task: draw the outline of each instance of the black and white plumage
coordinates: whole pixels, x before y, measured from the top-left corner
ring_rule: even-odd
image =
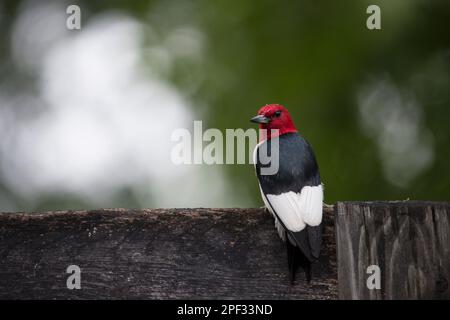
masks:
[[[319,259],[322,236],[322,226],[323,188],[315,155],[310,145],[296,130],[288,112],[285,108],[279,105],[268,105],[261,109],[258,116],[251,120],[262,124],[262,129],[279,129],[279,135],[265,139],[256,146],[254,153],[254,162],[262,197],[265,205],[275,218],[275,225],[281,238],[286,242],[290,280],[294,281],[296,271],[299,266],[305,269],[307,281],[311,279],[311,263]],[[279,163],[278,170],[275,174],[267,175],[261,174],[261,168],[265,166],[261,163],[260,149],[270,155],[272,150],[278,143]]]

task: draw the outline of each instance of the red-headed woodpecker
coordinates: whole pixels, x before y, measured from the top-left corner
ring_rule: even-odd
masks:
[[[281,238],[286,243],[289,273],[291,284],[294,280],[296,271],[300,265],[305,271],[307,281],[311,280],[311,263],[319,258],[322,235],[322,226],[323,188],[320,177],[319,170],[314,153],[310,145],[297,131],[287,109],[279,104],[271,104],[263,107],[258,111],[258,115],[251,119],[252,122],[258,123],[263,132],[267,132],[255,149],[253,158],[262,197],[266,207],[275,218],[275,225]],[[262,148],[269,154],[274,155],[275,147],[278,147],[278,170],[273,174],[263,174],[262,169],[266,162],[261,161]]]

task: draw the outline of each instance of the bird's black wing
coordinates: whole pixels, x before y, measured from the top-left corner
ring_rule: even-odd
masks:
[[[258,178],[263,194],[273,212],[286,230],[290,239],[297,245],[310,262],[319,258],[322,235],[321,221],[322,217],[322,205],[323,195],[318,166],[312,149],[306,140],[296,133],[291,133],[266,141],[265,147],[261,144],[257,150],[255,165]],[[261,157],[259,150],[267,151],[268,155],[272,155],[278,142],[279,150],[279,167],[277,173],[270,175],[261,174],[261,169],[265,165],[260,161]]]

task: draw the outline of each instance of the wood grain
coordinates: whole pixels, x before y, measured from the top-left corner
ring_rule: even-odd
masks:
[[[336,208],[336,237],[338,245],[337,251],[339,268],[338,274],[339,284],[339,298],[344,299],[450,299],[449,281],[450,277],[450,203],[406,201],[396,202],[338,202]],[[369,290],[366,284],[368,276],[367,267],[371,265],[379,265],[381,272],[381,288]]]
[[[299,274],[296,284],[291,286],[288,279],[285,247],[277,236],[272,217],[263,209],[169,209],[141,210],[111,209],[87,211],[68,211],[41,213],[0,213],[0,299],[333,299],[337,298],[337,278],[335,236],[332,209],[326,207],[324,217],[325,232],[322,255],[318,264],[314,266],[312,283],[306,284],[303,272]],[[81,268],[81,290],[69,290],[66,286],[66,268],[73,263]]]

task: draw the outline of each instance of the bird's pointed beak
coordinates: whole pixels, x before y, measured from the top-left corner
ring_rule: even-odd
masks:
[[[270,122],[270,119],[267,117],[263,115],[258,115],[250,119],[251,122],[258,123],[262,123],[266,124]]]

